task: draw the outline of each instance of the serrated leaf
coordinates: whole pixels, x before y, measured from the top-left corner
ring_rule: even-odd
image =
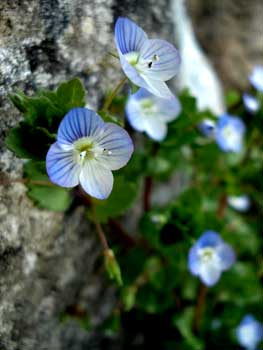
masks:
[[[137,192],[138,187],[136,183],[128,181],[122,176],[115,177],[113,190],[111,194],[107,200],[101,201],[96,201],[95,212],[96,210],[96,215],[97,219],[101,222],[106,223],[109,218],[113,218],[121,215],[125,213],[131,206],[136,198]]]
[[[71,109],[77,107],[84,107],[85,105],[85,91],[84,87],[82,83],[79,78],[76,78],[72,79],[67,82],[61,84],[57,90],[57,98],[59,106],[63,109],[64,113],[66,113]]]

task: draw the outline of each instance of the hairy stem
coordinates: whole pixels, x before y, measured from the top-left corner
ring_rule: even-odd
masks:
[[[206,286],[201,282],[199,289],[198,296],[193,319],[193,323],[192,328],[194,333],[197,334],[199,333],[200,328],[203,314],[206,298],[206,297],[208,290],[207,286]]]
[[[125,83],[127,81],[127,77],[124,77],[119,83],[109,96],[107,98],[102,108],[102,111],[107,112],[114,98],[118,92]]]

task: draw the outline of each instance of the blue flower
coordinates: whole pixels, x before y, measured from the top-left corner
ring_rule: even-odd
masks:
[[[85,191],[90,195],[99,199],[104,199],[108,197],[113,187],[113,176],[111,170],[116,170],[124,166],[130,158],[133,151],[133,143],[127,132],[116,124],[103,122],[100,116],[93,111],[86,108],[74,108],[68,112],[61,122],[58,130],[57,141],[50,148],[47,154],[46,161],[47,172],[51,181],[60,186],[70,188],[80,184]]]
[[[120,17],[115,24],[115,40],[122,68],[128,78],[137,86],[145,88],[155,95],[162,98],[168,98],[172,96],[172,94],[165,82],[175,76],[178,71],[180,63],[180,57],[178,52],[172,44],[160,39],[148,39],[147,35],[142,29],[129,19]]]
[[[250,207],[251,203],[250,199],[248,195],[240,195],[238,196],[228,196],[227,199],[229,206],[238,211],[242,212],[246,212]]]
[[[144,131],[153,139],[157,141],[163,140],[167,134],[167,123],[177,118],[181,110],[181,106],[179,100],[174,96],[168,99],[159,98],[153,95],[145,89],[141,88],[134,94],[130,95],[126,105],[126,111],[127,117],[131,125],[135,130],[140,131]]]
[[[246,315],[242,320],[238,327],[236,331],[236,334],[239,344],[243,346],[245,349],[250,350],[255,350],[258,345],[263,339],[263,325],[259,322],[251,315]]]
[[[203,120],[198,126],[199,129],[204,136],[213,138],[215,136],[216,126],[216,122],[210,119],[207,118]]]
[[[257,112],[259,110],[260,106],[260,104],[258,100],[253,96],[246,93],[244,94],[243,95],[243,100],[245,107],[247,110],[249,112],[253,114]]]
[[[219,146],[223,151],[228,152],[232,151],[233,152],[240,152],[243,147],[243,138],[245,131],[245,125],[241,119],[235,116],[227,115],[229,114],[225,114],[219,117],[216,129],[216,141]]]
[[[263,93],[263,66],[258,65],[256,66],[255,66],[253,70],[251,76],[250,74],[249,79],[253,87],[258,90],[258,91]]]
[[[235,261],[235,254],[232,248],[222,240],[218,233],[211,231],[205,231],[196,243],[190,250],[188,258],[188,266],[191,273],[196,276],[199,276],[203,283],[208,286],[212,286],[217,283],[220,277],[222,272],[228,269],[232,266]]]

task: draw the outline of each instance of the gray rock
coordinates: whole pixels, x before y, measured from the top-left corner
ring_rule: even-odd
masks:
[[[74,320],[67,323],[61,322],[60,317],[69,307],[80,307],[89,317],[93,325],[98,325],[106,318],[115,302],[115,290],[105,279],[102,271],[95,268],[95,263],[100,253],[101,248],[93,228],[84,217],[83,208],[78,208],[64,216],[60,214],[37,209],[26,196],[26,187],[20,183],[12,183],[0,187],[0,350],[30,350],[41,349],[64,350],[101,349],[101,336],[96,332],[86,332]],[[117,60],[110,57],[107,53],[115,50],[113,38],[113,22],[120,15],[125,15],[141,24],[152,37],[162,37],[173,42],[173,21],[168,0],[123,1],[115,0],[6,0],[0,2],[0,179],[21,179],[23,161],[15,157],[4,145],[4,139],[9,129],[22,118],[7,98],[7,94],[19,88],[30,94],[40,87],[56,87],[61,81],[78,75],[83,81],[88,91],[87,102],[96,109],[107,89],[114,87],[122,76]],[[224,56],[216,61],[218,67],[226,61],[236,64],[233,54],[234,50],[228,40],[228,50],[224,49]],[[243,63],[233,74],[239,78],[244,76]],[[251,58],[251,63],[258,58],[250,51],[241,61]],[[215,20],[211,33],[216,33],[222,25]],[[261,26],[258,20],[250,27],[251,33]],[[198,21],[199,12],[195,11],[194,18]],[[254,16],[258,19],[257,9],[254,9]],[[206,35],[211,32],[211,26],[206,31]],[[117,346],[113,338],[112,345]],[[224,37],[224,42],[230,31]],[[252,0],[255,4],[260,1]],[[202,38],[208,38],[203,34]]]

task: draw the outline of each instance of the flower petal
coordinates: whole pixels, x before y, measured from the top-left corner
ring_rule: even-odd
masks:
[[[148,91],[142,88],[135,93],[136,94],[130,95],[125,107],[125,111],[129,122],[134,129],[138,131],[144,131],[145,129],[144,122],[144,118],[141,117],[141,108],[140,101],[142,98],[146,98],[153,95],[148,92]]]
[[[174,46],[168,42],[164,40],[158,39],[150,39],[145,41],[140,51],[140,57],[139,64],[142,63],[144,68],[143,70],[143,74],[146,75],[152,79],[164,81],[168,80],[175,76],[178,72],[181,60],[178,50]]]
[[[115,39],[118,50],[123,54],[125,54],[133,51],[138,52],[142,47],[144,43],[147,38],[147,34],[137,25],[132,21],[127,18],[119,17],[115,25]]]
[[[137,86],[143,87],[147,88],[147,84],[144,79],[143,79],[135,68],[128,62],[124,56],[120,53],[120,62],[123,70],[125,74],[129,79],[131,82]]]
[[[172,96],[171,98],[167,99],[165,99],[154,96],[153,98],[155,103],[156,103],[160,112],[158,113],[160,117],[163,121],[168,122],[172,121],[178,117],[178,116],[181,112],[181,106],[180,102],[176,96]]]
[[[234,263],[236,259],[236,255],[234,251],[231,246],[225,243],[221,243],[216,249],[218,255],[220,259],[220,267],[222,271],[229,269]]]
[[[215,264],[211,263],[202,263],[200,267],[200,277],[203,282],[204,283],[208,286],[212,286],[217,283],[221,275],[221,271]]]
[[[258,65],[256,66],[255,66],[252,73],[249,77],[249,79],[254,88],[263,93],[263,66],[259,65]]]
[[[165,82],[152,79],[149,77],[143,74],[141,74],[141,78],[142,77],[144,81],[144,85],[138,85],[145,88],[151,92],[153,94],[158,97],[166,99],[172,98],[173,96],[172,92],[170,90]]]
[[[217,232],[213,231],[205,231],[201,237],[198,240],[196,244],[199,247],[197,248],[211,247],[215,247],[222,243],[222,240],[220,236]]]
[[[95,135],[101,131],[99,130],[103,127],[104,123],[100,116],[93,111],[89,109],[85,108],[72,108],[66,115],[61,122],[58,130],[57,141],[62,144],[71,144],[78,139],[86,136]]]
[[[200,261],[198,253],[198,250],[196,246],[194,246],[190,249],[188,257],[188,267],[190,271],[193,275],[199,275],[200,271]]]
[[[104,166],[112,170],[116,170],[126,165],[130,158],[133,152],[134,148],[133,143],[128,133],[122,128],[115,124],[111,123],[105,123],[103,131],[100,135],[96,140],[99,146],[104,149],[107,153],[100,154],[97,158],[100,163]]]
[[[106,199],[112,191],[113,183],[113,176],[111,171],[100,164],[97,160],[93,159],[93,160],[86,161],[81,171],[80,176],[80,183],[82,187],[89,195],[98,199]]]
[[[73,152],[72,150],[65,151],[56,141],[50,148],[47,154],[46,159],[46,167],[48,175],[51,181],[56,184],[60,186],[68,188],[76,186],[79,182],[80,166],[74,161]]]
[[[161,119],[155,116],[153,116],[151,117],[145,118],[144,123],[146,133],[153,139],[157,141],[161,141],[166,137],[167,133],[167,126],[165,122]]]

